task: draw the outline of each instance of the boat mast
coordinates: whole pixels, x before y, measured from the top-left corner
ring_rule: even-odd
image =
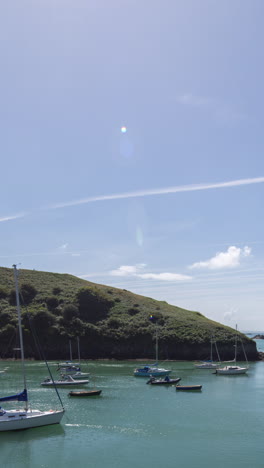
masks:
[[[70,362],[72,362],[72,352],[71,339],[69,341],[70,357]]]
[[[158,328],[156,324],[156,362],[158,365]]]
[[[235,343],[235,364],[237,360],[237,325],[236,323],[236,328]]]
[[[24,385],[24,389],[27,390],[26,374],[25,367],[23,338],[22,329],[21,316],[20,303],[19,298],[18,277],[18,272],[16,266],[17,265],[13,265],[14,271],[15,288],[16,296],[17,312],[18,318],[19,338],[20,343],[21,359],[23,377]],[[27,411],[28,409],[28,401],[25,402],[26,406],[25,410]]]
[[[211,344],[210,359],[211,363],[213,360],[213,338],[211,334]]]
[[[78,363],[80,363],[80,349],[79,340],[79,336],[77,336],[77,340],[78,352]]]

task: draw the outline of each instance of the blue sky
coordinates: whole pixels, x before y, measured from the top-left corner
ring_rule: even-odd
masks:
[[[203,313],[209,318],[242,330],[263,330],[264,276],[263,196],[264,185],[263,92],[264,75],[263,58],[263,23],[264,5],[262,1],[215,0],[46,0],[14,0],[0,4],[0,52],[1,56],[0,107],[1,124],[0,131],[1,166],[0,203],[0,265],[8,267],[20,262],[20,268],[69,273],[97,283],[107,284]]]

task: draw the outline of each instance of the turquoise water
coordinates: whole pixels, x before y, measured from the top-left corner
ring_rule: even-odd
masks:
[[[251,363],[248,375],[234,376],[221,376],[212,374],[212,370],[196,370],[190,362],[165,363],[173,370],[173,376],[180,376],[183,384],[203,384],[202,392],[196,393],[175,392],[175,387],[154,387],[146,384],[146,379],[133,377],[134,362],[101,361],[89,363],[89,370],[95,378],[95,385],[103,391],[100,397],[84,399],[70,398],[67,389],[61,389],[60,392],[66,411],[61,425],[46,427],[11,433],[0,433],[1,448],[0,455],[1,466],[16,468],[50,467],[65,468],[76,466],[98,468],[151,468],[155,467],[172,468],[176,466],[201,468],[208,467],[220,468],[247,467],[263,467],[264,449],[263,439],[264,421],[264,362]],[[43,364],[31,362],[27,365],[29,372],[30,399],[42,409],[51,408],[57,400],[54,390],[40,387],[40,382],[48,374]],[[13,362],[1,362],[1,369],[6,365],[10,367],[6,375],[0,375],[0,396],[9,395],[23,388],[16,383],[20,364]],[[7,408],[15,407],[16,402],[2,404]],[[92,378],[88,388],[93,386]]]
[[[253,340],[255,341],[257,346],[257,350],[260,352],[264,352],[264,340],[262,339],[257,339]],[[264,335],[264,332],[255,332],[253,333],[246,333],[248,337],[252,338],[257,335]]]

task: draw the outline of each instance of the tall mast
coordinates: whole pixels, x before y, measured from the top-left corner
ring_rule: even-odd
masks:
[[[237,325],[236,323],[236,328],[235,343],[235,364],[237,360]]]
[[[158,363],[158,328],[156,324],[156,363]]]
[[[211,344],[210,355],[210,359],[212,363],[213,360],[213,338],[211,333]]]
[[[71,339],[69,341],[70,355],[70,360],[72,363],[72,352]]]
[[[17,265],[13,265],[14,271],[15,288],[16,296],[17,312],[18,318],[19,338],[20,343],[21,359],[22,369],[24,384],[24,388],[26,391],[27,387],[26,376],[24,354],[23,336],[22,331],[21,314],[19,297],[18,278],[18,272],[16,266]],[[28,403],[26,400],[26,412],[28,408]]]
[[[80,364],[80,349],[79,340],[79,336],[77,336],[77,340],[78,352],[78,361]]]

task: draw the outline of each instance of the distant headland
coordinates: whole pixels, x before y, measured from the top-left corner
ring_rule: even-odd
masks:
[[[77,356],[77,337],[79,341],[82,359],[156,359],[156,348],[159,360],[202,360],[210,358],[212,335],[217,345],[221,360],[234,360],[234,352],[235,334],[238,340],[237,359],[244,360],[243,347],[249,361],[256,361],[260,359],[255,341],[231,328],[209,319],[197,311],[192,311],[128,291],[106,285],[93,283],[68,274],[62,274],[32,270],[19,269],[19,286],[21,297],[22,325],[24,329],[24,349],[27,358],[39,359],[32,332],[37,331],[38,340],[47,359],[65,360],[69,356],[70,344],[72,345],[73,355]],[[13,269],[0,267],[0,356],[6,358],[14,358],[14,353],[17,323],[16,298],[14,287]]]

